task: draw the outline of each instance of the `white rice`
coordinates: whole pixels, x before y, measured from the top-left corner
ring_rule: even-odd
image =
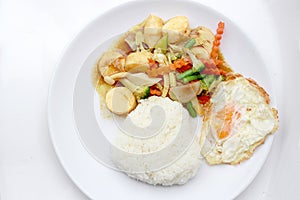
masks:
[[[147,183],[155,185],[164,185],[183,184],[196,175],[201,162],[200,149],[197,136],[194,135],[195,127],[191,127],[191,120],[185,108],[179,103],[166,98],[153,96],[145,100],[141,101],[135,110],[131,112],[128,116],[136,126],[143,128],[147,127],[147,131],[152,120],[150,114],[151,108],[156,106],[163,108],[165,114],[164,126],[160,129],[158,134],[149,138],[145,139],[136,138],[120,132],[117,137],[115,145],[122,151],[112,151],[112,159],[118,169],[128,174],[128,176]],[[162,150],[168,149],[165,147],[170,147],[172,151],[167,151],[166,154],[161,154]],[[155,116],[154,120],[160,120],[161,116]],[[155,156],[149,158],[150,154]],[[176,137],[179,137],[177,142]]]

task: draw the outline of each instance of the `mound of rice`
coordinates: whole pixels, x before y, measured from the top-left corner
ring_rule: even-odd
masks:
[[[161,107],[164,112],[164,124],[157,134],[147,138],[139,138],[120,132],[116,139],[115,145],[120,151],[112,151],[112,159],[118,169],[125,172],[130,177],[154,185],[163,185],[165,186],[177,184],[183,184],[196,175],[201,162],[200,149],[197,137],[194,132],[196,127],[191,127],[191,119],[185,108],[179,103],[166,98],[154,96],[140,102],[136,109],[127,116],[135,126],[142,128],[149,129],[152,120],[151,115],[151,109],[155,107]],[[159,121],[161,116],[155,116]]]

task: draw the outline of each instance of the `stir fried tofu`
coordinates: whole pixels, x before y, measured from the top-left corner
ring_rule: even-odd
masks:
[[[136,52],[129,54],[126,58],[125,67],[125,71],[132,72],[132,73],[139,72],[146,72],[149,68],[149,58],[153,57],[152,56],[152,53],[145,51],[141,52]]]
[[[177,16],[168,20],[164,25],[162,29],[162,30],[164,34],[168,34],[168,37],[169,43],[176,43],[180,42],[186,38],[190,31],[189,21],[188,21],[187,17],[183,16]]]
[[[146,20],[145,22],[144,31],[144,39],[147,45],[151,48],[153,48],[160,38],[161,38],[162,34],[163,21],[161,18],[154,15],[150,15]]]

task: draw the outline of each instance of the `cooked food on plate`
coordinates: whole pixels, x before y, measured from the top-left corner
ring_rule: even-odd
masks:
[[[277,110],[270,105],[270,98],[266,91],[253,80],[234,72],[225,60],[220,48],[225,26],[224,22],[218,22],[215,32],[205,26],[191,27],[187,16],[176,16],[165,20],[151,13],[145,20],[131,28],[117,40],[115,44],[100,56],[95,69],[97,73],[95,86],[98,92],[102,105],[114,115],[127,120],[133,128],[128,131],[121,130],[116,139],[116,146],[127,154],[112,152],[112,158],[117,168],[134,178],[153,185],[169,185],[185,183],[197,173],[202,157],[209,165],[224,164],[237,164],[250,158],[256,148],[263,143],[268,135],[274,133],[278,128],[278,121]],[[159,106],[164,112],[163,119],[153,115],[152,111],[155,106]],[[156,120],[164,121],[163,125],[160,129],[154,130],[152,124]],[[192,122],[199,119],[204,122],[199,130],[192,126]],[[168,156],[164,158],[161,153],[168,148]],[[160,156],[147,160],[149,156],[156,153]],[[149,137],[141,137],[147,133],[154,133]]]
[[[257,83],[250,79],[247,79],[241,76],[236,75],[234,76],[228,76],[226,81],[224,81],[218,85],[210,101],[209,107],[207,108],[202,129],[201,140],[202,147],[202,152],[206,160],[210,164],[218,164],[222,163],[237,164],[249,158],[252,154],[256,147],[263,143],[268,135],[274,133],[278,128],[278,123],[277,110],[273,108],[269,105],[270,100],[268,95]]]
[[[154,185],[164,185],[183,184],[196,175],[201,163],[200,146],[198,137],[193,134],[193,130],[188,127],[189,123],[189,115],[180,103],[171,100],[168,98],[154,96],[141,101],[135,109],[127,117],[138,127],[148,129],[150,124],[153,119],[150,118],[151,110],[156,106],[164,107],[165,116],[164,125],[160,131],[152,137],[140,139],[130,135],[124,134],[118,134],[115,145],[124,152],[141,155],[139,158],[129,159],[121,153],[112,153],[113,161],[119,169],[123,171],[133,178]],[[169,145],[173,145],[174,148],[165,152],[161,152]],[[174,142],[175,137],[180,137],[180,142]],[[156,156],[149,158],[148,156],[152,153],[156,153]],[[181,137],[177,135],[181,133]]]

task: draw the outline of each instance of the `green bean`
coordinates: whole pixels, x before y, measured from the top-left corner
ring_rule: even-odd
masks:
[[[191,39],[185,44],[185,48],[189,49],[193,47],[195,45],[196,41],[193,37],[192,39]]]
[[[193,107],[191,102],[188,102],[187,104],[186,102],[186,106],[188,111],[191,116],[191,117],[195,118],[197,115],[197,114],[194,108]]]

